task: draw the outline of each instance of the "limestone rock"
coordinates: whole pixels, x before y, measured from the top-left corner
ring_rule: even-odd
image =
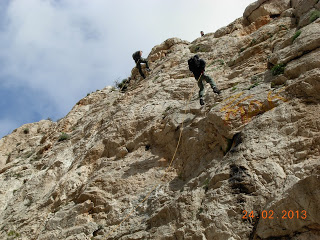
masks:
[[[293,35],[287,35],[286,38],[291,40],[292,44],[278,51],[273,53],[270,57],[270,62],[275,65],[281,63],[287,63],[290,61],[318,48],[320,45],[320,21],[316,21],[310,24],[305,27],[300,29],[301,33],[294,41],[292,39]]]
[[[285,75],[289,77],[290,78],[297,78],[302,73],[304,73],[310,70],[318,68],[319,70],[320,64],[320,60],[319,58],[320,54],[320,50],[319,48],[307,54],[306,54],[299,58],[290,62],[286,67],[285,71]]]
[[[269,214],[268,218],[266,213],[260,218],[257,228],[257,235],[265,239],[265,238],[289,235],[292,231],[297,232],[304,232],[306,228],[318,230],[320,225],[320,219],[319,214],[313,214],[320,211],[319,206],[319,202],[320,200],[318,196],[320,194],[319,190],[320,178],[318,174],[317,176],[310,176],[298,182],[277,199],[274,200],[266,205],[265,211]]]
[[[320,124],[319,19],[311,23],[306,22],[307,16],[312,9],[318,9],[318,3],[302,0],[289,1],[285,0],[260,0],[245,9],[244,18],[237,19],[229,25],[195,40],[191,43],[177,38],[171,38],[154,47],[148,57],[152,71],[145,74],[147,79],[142,79],[136,68],[132,68],[130,84],[125,92],[109,87],[97,91],[80,100],[66,116],[57,122],[46,120],[22,126],[0,140],[0,239],[97,239],[117,239],[121,240],[144,239],[164,239],[238,240],[247,239],[264,240],[277,238],[300,240],[319,239],[320,234],[319,225]],[[206,83],[205,106],[199,104],[197,83],[188,67],[187,61],[195,53],[206,61],[206,74],[212,77],[222,92],[217,96]],[[277,72],[272,68],[282,63],[287,64]],[[288,218],[282,219],[283,213]]]
[[[290,8],[290,0],[272,0],[274,1],[266,0],[258,0],[247,7],[244,12],[243,17],[248,20],[249,24],[257,20],[259,17],[267,15],[279,15],[284,11],[289,8]]]

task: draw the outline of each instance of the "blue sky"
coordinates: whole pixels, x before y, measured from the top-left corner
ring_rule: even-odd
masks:
[[[121,80],[129,76],[134,65],[131,55],[135,50],[143,50],[145,58],[149,53],[152,47],[171,37],[178,37],[185,40],[192,41],[198,37],[201,29],[206,33],[214,31],[241,16],[246,6],[254,0],[226,0],[222,1],[212,0],[117,0],[0,0],[0,137],[12,132],[16,128],[26,123],[34,122],[49,118],[56,120],[65,116],[78,101],[89,93],[113,84],[115,80]]]

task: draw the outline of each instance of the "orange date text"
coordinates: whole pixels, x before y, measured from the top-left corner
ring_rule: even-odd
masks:
[[[254,211],[249,212],[245,210],[242,211],[243,214],[242,219],[246,219],[251,218],[251,219],[255,218],[270,219],[301,219],[305,220],[307,218],[307,214],[306,210],[299,211],[299,210],[294,211],[292,210],[284,210],[280,213],[282,214],[274,214],[276,213],[272,210],[263,210],[260,214],[256,213],[255,215]]]

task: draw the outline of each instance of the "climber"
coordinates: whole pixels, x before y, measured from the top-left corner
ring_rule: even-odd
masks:
[[[132,56],[136,64],[137,69],[138,68],[140,74],[144,79],[145,77],[145,76],[141,68],[141,63],[145,63],[146,65],[147,71],[151,71],[148,65],[148,63],[147,59],[142,58],[142,51],[136,51]]]
[[[201,37],[203,37],[204,36],[204,32],[202,31],[200,31]]]
[[[214,93],[220,94],[221,92],[216,86],[214,82],[211,77],[210,77],[204,73],[205,71],[205,62],[202,58],[201,60],[198,55],[195,55],[188,60],[189,69],[192,73],[193,72],[195,78],[198,82],[198,86],[200,89],[199,91],[200,105],[204,105],[203,94],[204,96],[204,87],[203,80],[210,84],[211,88],[212,88]]]

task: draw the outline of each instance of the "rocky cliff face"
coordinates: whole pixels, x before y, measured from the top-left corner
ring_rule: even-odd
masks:
[[[229,25],[195,40],[191,43],[173,37],[153,48],[149,56],[152,72],[143,80],[136,69],[132,69],[132,79],[126,92],[122,93],[109,87],[91,94],[78,102],[67,116],[56,123],[46,120],[22,126],[0,140],[0,239],[119,239],[123,240],[152,239],[172,240],[177,239],[221,240],[264,239],[292,239],[297,240],[320,239],[320,119],[320,51],[320,2],[316,0],[260,0],[247,7],[242,18],[238,19]],[[213,78],[222,92],[218,97],[206,84],[205,107],[199,107],[197,83],[188,69],[187,60],[196,53],[207,62],[206,73]]]

